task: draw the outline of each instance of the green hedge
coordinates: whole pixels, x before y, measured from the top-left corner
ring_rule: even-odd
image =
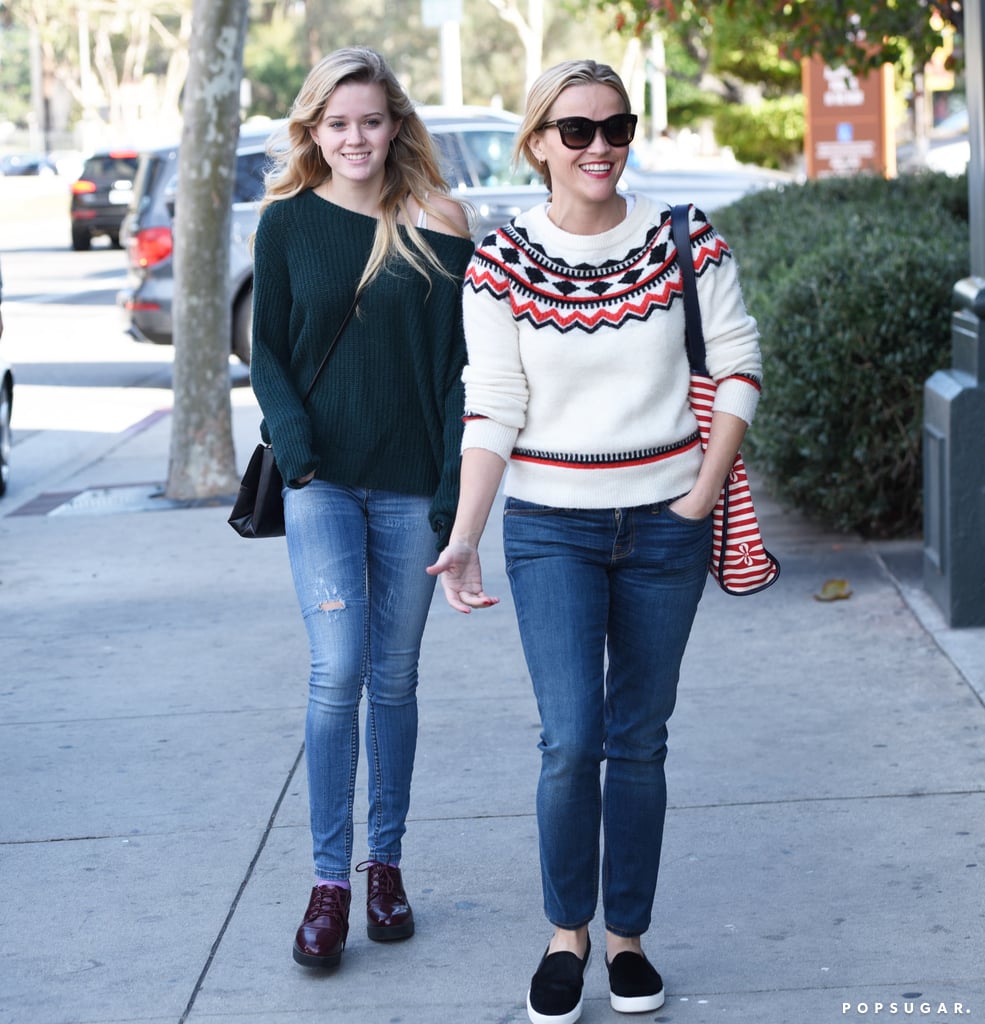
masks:
[[[897,538],[919,535],[922,525],[921,433],[923,384],[935,370],[950,365],[950,316],[953,285],[969,273],[967,179],[928,174],[888,181],[872,177],[830,179],[748,196],[715,214],[713,220],[736,252],[746,300],[761,329],[765,374],[764,396],[743,450],[777,498],[832,528],[868,537]]]

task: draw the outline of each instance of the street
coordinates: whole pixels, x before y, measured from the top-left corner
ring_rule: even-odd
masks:
[[[0,501],[0,515],[5,515],[42,492],[71,465],[82,465],[99,457],[125,433],[172,406],[172,347],[135,342],[126,332],[123,314],[116,308],[116,296],[126,279],[126,254],[100,238],[89,252],[71,251],[65,182],[57,178],[0,178],[0,259],[2,263],[4,332],[0,352],[14,370],[13,446],[8,494]],[[235,401],[252,401],[246,368],[231,358],[230,369]]]

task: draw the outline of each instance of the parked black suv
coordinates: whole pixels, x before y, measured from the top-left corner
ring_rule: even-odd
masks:
[[[92,154],[85,161],[80,178],[71,185],[71,222],[72,248],[77,251],[89,250],[93,237],[106,235],[114,247],[119,248],[121,226],[131,198],[133,181],[137,170],[138,154],[135,150],[110,150]]]

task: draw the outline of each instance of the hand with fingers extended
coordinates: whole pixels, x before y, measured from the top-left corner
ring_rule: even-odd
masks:
[[[483,591],[480,562],[477,548],[469,542],[452,540],[439,556],[435,563],[425,569],[429,575],[440,575],[446,599],[451,607],[460,612],[467,614],[474,608],[485,608],[499,603],[499,598],[488,595]]]

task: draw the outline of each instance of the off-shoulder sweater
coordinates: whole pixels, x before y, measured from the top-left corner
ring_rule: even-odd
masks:
[[[696,420],[687,401],[689,369],[685,347],[682,278],[670,232],[670,210],[636,195],[623,222],[606,232],[592,235],[574,235],[554,226],[542,204],[482,240],[466,271],[463,307],[468,352],[463,447],[496,451],[509,465],[503,491],[514,497],[550,506],[582,508],[634,507],[682,496],[694,486],[702,456]],[[718,381],[715,408],[751,422],[758,401],[762,372],[757,326],[744,305],[732,251],[700,211],[690,208],[690,231],[705,338],[708,371]]]
[[[376,219],[341,208],[308,191],[266,207],[256,232],[251,382],[263,413],[262,436],[271,442],[282,477],[289,483],[313,471],[318,479],[346,485],[432,497],[431,524],[442,535],[450,528],[457,502],[463,399],[461,376],[465,355],[461,313],[461,281],[474,246],[469,240],[429,230],[423,233],[451,277],[430,270],[430,284],[405,262],[395,258],[370,284],[306,404],[301,399],[349,306],[373,243]]]

